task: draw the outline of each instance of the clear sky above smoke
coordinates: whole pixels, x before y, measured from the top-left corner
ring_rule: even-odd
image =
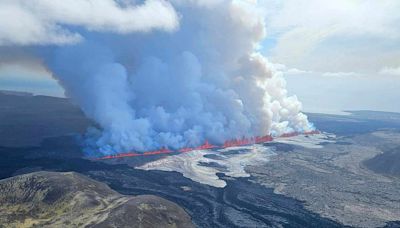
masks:
[[[394,0],[371,1],[347,0],[324,1],[318,0],[287,0],[283,1],[271,0],[262,0],[258,2],[265,11],[268,36],[264,43],[264,52],[272,62],[284,64],[282,69],[285,73],[288,83],[289,91],[297,94],[302,101],[306,110],[318,112],[336,112],[342,110],[364,109],[393,111],[400,112],[400,106],[397,101],[400,97],[400,13],[400,1]]]

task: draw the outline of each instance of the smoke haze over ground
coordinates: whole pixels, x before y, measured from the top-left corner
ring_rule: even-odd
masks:
[[[301,113],[301,104],[295,96],[288,97],[284,77],[257,50],[265,35],[264,20],[257,10],[257,4],[250,1],[152,0],[142,2],[114,1],[108,0],[96,1],[73,1],[84,5],[92,2],[93,6],[90,17],[72,17],[78,13],[72,5],[63,17],[52,16],[48,18],[38,17],[40,10],[58,9],[52,1],[36,0],[41,7],[21,8],[19,1],[9,4],[36,19],[46,32],[52,32],[52,37],[10,40],[11,35],[0,34],[0,43],[7,45],[11,43],[18,45],[44,45],[34,51],[66,90],[67,96],[80,105],[87,116],[95,120],[101,127],[89,129],[86,135],[87,151],[98,151],[109,154],[131,150],[142,151],[157,149],[163,146],[174,148],[199,145],[206,140],[219,145],[228,139],[298,131],[308,131],[312,128],[305,115]],[[113,10],[116,16],[100,7]]]

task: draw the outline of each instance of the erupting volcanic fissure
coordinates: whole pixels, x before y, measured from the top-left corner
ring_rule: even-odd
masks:
[[[260,136],[248,138],[243,137],[242,139],[227,140],[223,145],[219,146],[210,144],[207,139],[201,146],[190,148],[192,147],[186,147],[176,150],[171,150],[164,147],[159,150],[143,152],[144,153],[137,153],[133,152],[121,153],[100,157],[95,159],[95,160],[118,159],[116,158],[133,157],[144,156],[159,155],[177,153],[184,153],[199,150],[222,149],[243,146],[257,144],[261,144],[273,141],[274,137],[270,135],[265,136]],[[320,134],[319,130],[315,130],[302,133],[295,132],[282,134],[277,138],[282,138],[293,137],[297,136],[301,134],[305,135],[309,135]]]
[[[211,149],[215,146],[208,143],[196,148],[207,140],[221,148],[265,142],[272,139],[268,135],[281,135],[287,132],[305,132],[315,130],[306,115],[301,112],[302,106],[296,96],[288,93],[283,73],[276,70],[276,64],[269,62],[260,49],[266,34],[263,14],[259,12],[257,3],[253,1],[237,1],[233,0],[215,1],[150,0],[137,2],[130,4],[116,4],[118,10],[131,16],[126,21],[118,19],[109,23],[98,21],[90,26],[83,23],[76,32],[80,39],[66,45],[49,46],[46,50],[35,50],[47,68],[65,89],[67,97],[80,106],[86,116],[95,121],[96,125],[88,130],[84,136],[83,145],[87,156],[99,156],[114,155],[122,151],[136,151],[141,154],[158,154],[169,153],[168,149],[184,152],[199,149]],[[143,24],[131,23],[142,17],[147,14],[149,20],[143,20]],[[76,26],[64,27],[62,23],[56,25],[75,32]],[[127,22],[118,27],[118,21]],[[157,23],[150,23],[153,16]],[[134,153],[126,153],[132,156],[139,156]]]

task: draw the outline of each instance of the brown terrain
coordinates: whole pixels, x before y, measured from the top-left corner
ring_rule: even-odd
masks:
[[[133,196],[125,196],[114,191],[104,184],[77,173],[71,172],[62,173],[41,171],[0,180],[0,227],[123,227],[193,227],[190,217],[184,210],[174,203],[156,196],[147,195]]]

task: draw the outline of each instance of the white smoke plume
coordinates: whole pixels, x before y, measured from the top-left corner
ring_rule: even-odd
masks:
[[[78,28],[82,41],[73,45],[52,46],[40,51],[48,67],[66,90],[68,96],[80,105],[87,116],[95,120],[101,129],[90,129],[87,134],[88,148],[107,154],[130,151],[143,151],[157,149],[164,146],[171,148],[200,145],[206,140],[219,145],[228,139],[298,131],[313,130],[305,115],[301,113],[301,104],[295,96],[288,97],[282,73],[276,71],[271,63],[257,51],[260,43],[265,37],[263,18],[257,9],[257,4],[252,1],[220,0],[176,0],[164,1],[150,0],[135,9],[151,4],[166,8],[176,17],[177,23],[168,22],[168,27],[144,25],[132,25],[125,20],[112,19],[112,15],[99,22],[90,22],[83,18],[77,21],[69,20],[84,27]],[[164,18],[165,10],[159,16],[157,8],[149,14],[156,18]],[[103,30],[120,32],[124,30],[124,35],[112,33],[96,32]],[[134,9],[132,18],[140,18]],[[147,12],[140,16],[150,19]],[[129,10],[119,9],[128,15]],[[99,1],[90,1],[94,6]],[[114,1],[98,0],[104,3]],[[95,20],[98,13],[92,13]],[[141,33],[131,31],[147,31]]]

